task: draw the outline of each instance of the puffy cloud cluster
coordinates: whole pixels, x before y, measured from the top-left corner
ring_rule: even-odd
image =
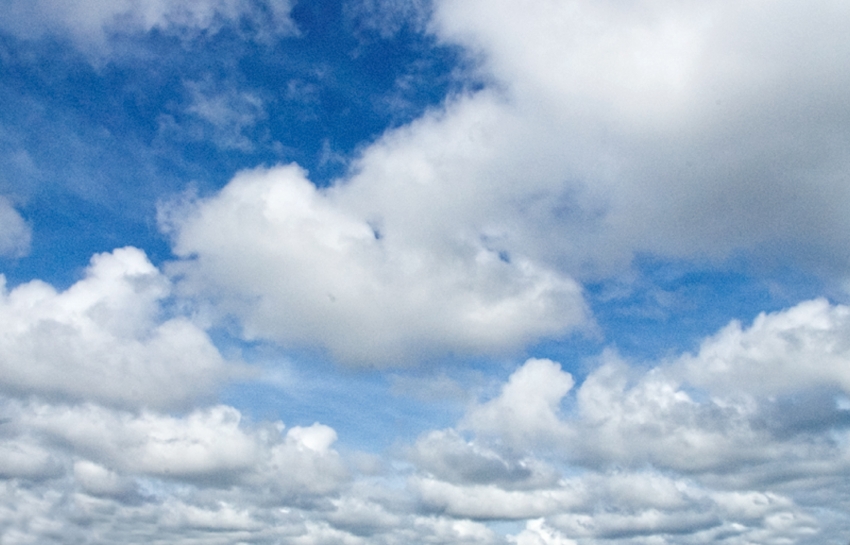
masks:
[[[165,540],[174,543],[340,543],[389,545],[404,542],[541,545],[545,544],[658,543],[674,545],[720,541],[732,544],[790,542],[812,544],[843,539],[850,499],[844,492],[850,461],[850,390],[830,368],[843,357],[847,308],[817,300],[762,317],[746,328],[735,322],[705,340],[700,350],[641,370],[606,352],[580,384],[556,362],[530,358],[507,379],[496,396],[473,403],[455,428],[429,431],[384,462],[369,454],[335,451],[336,431],[322,424],[287,429],[281,422],[249,422],[234,407],[216,405],[171,415],[147,409],[130,411],[92,403],[57,403],[34,399],[3,398],[0,431],[0,519],[4,541],[60,542],[76,535],[97,535],[96,542]],[[490,526],[490,522],[508,520],[521,525],[507,537]],[[779,356],[770,349],[782,341],[798,347]],[[809,369],[815,380],[797,381],[798,368]],[[753,354],[771,354],[771,366],[764,366]],[[815,335],[819,343],[798,342]],[[747,372],[747,382],[733,379]]]
[[[850,84],[842,67],[850,49],[840,22],[848,16],[845,5],[824,0],[805,10],[792,2],[772,3],[770,15],[736,2],[636,2],[626,6],[580,0],[539,3],[436,1],[429,29],[443,43],[458,44],[475,56],[485,89],[454,96],[410,124],[390,130],[363,149],[345,178],[319,190],[293,165],[240,173],[221,191],[180,209],[166,222],[173,235],[187,292],[203,298],[218,296],[222,311],[240,317],[248,337],[325,347],[338,359],[379,365],[434,353],[497,352],[562,335],[589,322],[577,280],[612,276],[626,270],[635,255],[720,260],[745,251],[756,260],[793,263],[841,279],[848,264],[847,174],[850,109],[839,91]],[[818,40],[805,39],[815,27]]]
[[[731,2],[436,0],[429,28],[444,43],[459,44],[475,55],[488,88],[448,99],[443,106],[367,145],[344,180],[320,189],[295,165],[243,171],[218,193],[162,207],[162,225],[172,237],[177,260],[164,276],[138,249],[126,248],[95,256],[83,279],[63,292],[36,280],[0,294],[0,542],[391,544],[403,543],[556,544],[826,543],[846,541],[850,460],[849,308],[818,299],[760,317],[747,327],[735,321],[704,341],[697,352],[638,367],[607,351],[581,383],[552,360],[530,359],[510,376],[495,397],[474,402],[454,427],[429,431],[383,466],[333,449],[338,432],[322,424],[286,429],[281,423],[251,422],[232,406],[192,404],[211,397],[230,369],[198,322],[236,317],[245,339],[269,339],[289,347],[320,346],[340,361],[369,365],[403,363],[448,354],[501,354],[545,338],[559,337],[591,323],[578,279],[615,274],[641,252],[672,258],[723,258],[741,250],[846,275],[848,240],[848,75],[847,4],[833,1],[754,3]],[[217,20],[241,18],[262,4],[242,1],[65,3],[12,1],[1,26],[27,36],[23,21],[64,28],[77,40],[101,44],[115,27],[215,32]],[[250,95],[212,95],[198,87],[191,112],[207,124],[242,131],[263,114]],[[6,254],[19,253],[29,231],[9,204],[0,200]],[[203,320],[195,322],[168,309],[170,298],[191,299]],[[286,19],[289,3],[279,3],[261,8]],[[510,537],[493,530],[505,521],[520,523]]]
[[[163,222],[174,234],[174,253],[185,258],[170,270],[179,277],[180,293],[214,303],[216,313],[239,316],[247,338],[265,338],[291,345],[324,346],[339,360],[370,365],[402,364],[449,351],[461,353],[493,353],[519,347],[540,337],[561,335],[587,320],[580,286],[574,281],[516,254],[508,256],[482,232],[413,239],[377,217],[360,213],[341,202],[346,188],[318,190],[296,165],[242,172],[216,196],[163,208]]]
[[[171,294],[171,284],[148,260],[142,251],[129,247],[94,256],[84,278],[61,293],[42,281],[35,280],[0,293],[0,390],[13,395],[33,394],[55,399],[84,400],[125,407],[176,407],[212,395],[218,382],[231,372],[205,332],[186,318],[178,315],[169,317],[164,303]]]
[[[850,45],[839,22],[848,16],[846,4],[826,0],[802,7],[791,1],[772,2],[769,7],[721,0],[706,3],[637,1],[628,4],[582,1],[527,3],[445,0],[437,2],[432,25],[438,37],[477,53],[483,73],[501,83],[504,100],[478,119],[479,143],[459,148],[455,156],[469,155],[480,164],[469,167],[474,178],[454,177],[444,182],[449,191],[456,184],[487,188],[488,195],[508,193],[498,204],[499,216],[521,225],[512,230],[518,246],[538,249],[537,255],[580,264],[587,261],[600,270],[628,260],[634,251],[659,255],[724,257],[735,251],[754,250],[773,257],[831,266],[833,273],[844,274],[848,244],[846,220],[848,156],[846,149],[850,112],[839,91],[848,84],[847,73],[839,68],[850,55]],[[448,114],[449,120],[427,129],[433,142],[450,141],[451,121],[474,108],[467,104]],[[481,93],[469,101],[477,106],[490,100]],[[416,145],[405,150],[417,157]]]
[[[704,342],[700,350],[646,369],[631,367],[612,353],[603,354],[597,367],[573,392],[573,377],[549,360],[529,360],[508,379],[497,397],[472,406],[460,425],[472,438],[464,438],[454,429],[423,435],[409,455],[420,471],[411,483],[424,505],[443,513],[479,519],[530,519],[525,530],[514,536],[516,543],[596,543],[615,538],[621,542],[684,543],[724,540],[730,543],[762,543],[785,540],[800,543],[818,543],[847,527],[847,496],[841,492],[850,464],[850,420],[844,376],[848,361],[846,319],[848,308],[815,299],[774,314],[759,316],[748,329],[735,321]]]

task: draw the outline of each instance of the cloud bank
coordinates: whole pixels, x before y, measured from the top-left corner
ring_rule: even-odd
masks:
[[[639,370],[610,352],[580,384],[556,362],[530,358],[506,380],[496,397],[475,401],[455,427],[427,432],[397,455],[409,466],[404,479],[372,455],[335,451],[336,431],[325,425],[286,428],[282,423],[249,422],[233,407],[213,404],[175,417],[151,410],[131,411],[90,403],[48,403],[32,397],[3,399],[2,453],[4,539],[14,541],[25,536],[49,543],[96,531],[101,543],[133,535],[177,542],[396,543],[408,540],[442,543],[685,543],[716,541],[735,544],[784,542],[817,543],[838,539],[847,522],[848,497],[842,492],[850,462],[850,389],[832,380],[796,381],[799,366],[823,357],[842,358],[843,321],[849,309],[815,300],[760,318],[746,328],[734,323],[707,339],[700,350]],[[787,341],[789,328],[798,336],[817,335],[824,343],[802,345],[771,368],[763,368],[750,355]],[[522,522],[517,532],[503,537],[487,526],[498,519]],[[693,362],[709,358],[712,381],[705,380],[706,368]],[[763,384],[785,384],[781,392]],[[801,324],[801,313],[816,318]],[[733,381],[744,372],[749,381]],[[717,357],[719,344],[728,348]]]
[[[542,341],[558,342],[597,328],[585,285],[610,280],[629,283],[636,255],[714,265],[743,254],[755,263],[787,266],[837,283],[846,279],[848,248],[848,73],[847,4],[831,1],[748,3],[434,0],[426,28],[439,43],[461,47],[474,62],[476,82],[410,123],[387,130],[362,146],[344,176],[321,188],[295,163],[243,170],[216,192],[162,201],[158,226],[170,237],[174,259],[158,267],[134,246],[96,254],[80,279],[64,291],[36,279],[0,291],[0,543],[254,543],[386,545],[413,543],[636,545],[843,543],[850,528],[850,354],[849,307],[819,297],[759,316],[751,323],[733,319],[691,350],[637,363],[608,347],[586,364],[523,355]],[[492,387],[449,394],[469,401],[459,415],[383,452],[361,452],[346,444],[345,430],[318,421],[294,426],[222,399],[221,388],[254,378],[248,366],[224,357],[215,336],[247,350],[259,345],[360,368],[486,360]],[[225,0],[169,3],[12,2],[1,27],[22,40],[59,32],[83,51],[108,55],[110,40],[152,31],[184,37],[271,20],[277,34],[291,32],[290,5]],[[250,150],[252,129],[264,121],[268,104],[243,89],[180,80],[188,97],[188,124],[156,117],[161,132],[184,130],[185,141],[211,141],[221,150]],[[30,229],[12,205],[0,198],[0,253],[20,257],[30,244]],[[312,406],[325,416],[341,407],[330,395]],[[350,419],[366,418],[354,407],[344,407]],[[376,20],[390,35],[399,25]]]

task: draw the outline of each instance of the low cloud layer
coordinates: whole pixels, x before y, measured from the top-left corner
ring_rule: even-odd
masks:
[[[848,308],[812,301],[760,318],[745,328],[733,323],[705,341],[701,351],[636,370],[609,352],[579,385],[557,362],[532,358],[517,368],[494,398],[476,401],[454,428],[428,431],[388,461],[363,453],[335,451],[336,431],[325,425],[286,428],[282,423],[251,423],[232,407],[217,404],[175,417],[152,411],[131,412],[90,403],[73,404],[4,398],[1,442],[5,503],[0,510],[6,540],[26,535],[48,543],[61,539],[52,533],[61,528],[64,538],[96,530],[105,542],[116,536],[154,536],[176,543],[206,542],[367,543],[389,544],[407,540],[441,543],[592,544],[610,542],[683,544],[716,540],[732,544],[785,542],[820,543],[841,540],[841,529],[847,526],[848,499],[842,490],[850,464],[849,389],[836,380],[793,384],[797,366],[820,357],[841,355],[837,330]],[[692,362],[734,330],[753,342],[713,357],[715,379],[747,372],[788,383],[781,395],[766,394],[756,376],[730,390],[725,382],[707,383]],[[787,364],[764,370],[741,356],[772,346],[785,332],[763,335],[764,323],[796,324],[798,335],[819,333],[823,342],[786,355]],[[792,415],[817,414],[823,425],[794,428],[795,418],[774,418],[779,404]],[[505,538],[487,526],[497,520],[517,520],[521,529]],[[821,318],[801,325],[795,318],[816,308]]]

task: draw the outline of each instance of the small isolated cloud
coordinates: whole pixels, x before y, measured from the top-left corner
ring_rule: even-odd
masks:
[[[286,344],[326,347],[338,360],[367,365],[402,364],[449,351],[491,353],[514,349],[541,337],[562,335],[583,324],[587,318],[579,284],[517,254],[508,260],[479,233],[472,237],[447,231],[438,245],[430,244],[376,218],[360,214],[345,203],[347,185],[327,191],[315,188],[296,165],[241,172],[217,195],[186,204],[162,208],[163,226],[174,235],[174,252],[184,259],[171,265],[182,294],[212,301],[216,312],[240,317],[246,338],[267,338]]]
[[[23,257],[29,252],[32,233],[30,227],[8,200],[0,195],[0,256],[19,257]]]
[[[84,400],[129,407],[170,407],[182,405],[195,398],[209,396],[228,372],[226,364],[205,332],[183,317],[165,318],[162,303],[171,293],[170,283],[148,260],[141,250],[129,247],[94,256],[84,278],[63,292],[37,280],[0,292],[0,391],[14,395],[27,394],[69,400]]]
[[[209,79],[200,81],[185,81],[186,100],[174,114],[162,114],[159,118],[159,137],[172,138],[178,141],[207,141],[224,150],[237,150],[247,153],[254,151],[257,140],[254,136],[256,125],[267,117],[263,100],[258,95],[216,83]]]

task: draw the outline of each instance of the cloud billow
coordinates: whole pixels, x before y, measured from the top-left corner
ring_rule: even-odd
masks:
[[[638,255],[691,269],[707,270],[736,258],[817,275],[840,297],[847,276],[850,193],[847,4],[836,2],[750,4],[738,2],[437,0],[406,9],[381,1],[346,6],[348,17],[387,40],[412,31],[467,54],[470,83],[412,121],[368,136],[338,179],[322,186],[292,160],[225,172],[201,172],[228,181],[199,195],[160,195],[158,225],[173,255],[153,261],[135,245],[97,253],[67,290],[31,279],[0,290],[0,543],[166,543],[580,545],[813,544],[845,542],[850,525],[850,306],[822,297],[790,301],[771,280],[767,303],[749,315],[727,304],[719,327],[698,315],[702,334],[643,362],[615,347],[639,321],[611,325],[593,314],[607,304],[631,318],[647,309],[624,309],[617,294],[589,294],[595,285],[657,283],[634,264]],[[52,35],[97,60],[94,72],[123,61],[111,46],[158,33],[182,38],[223,34],[253,43],[297,35],[291,3],[244,0],[30,3],[13,0],[2,22],[4,47]],[[276,146],[267,130],[284,102],[248,84],[244,51],[229,57],[221,40],[222,74],[163,77],[181,89],[146,121],[159,146],[206,144],[224,154]],[[14,261],[37,245],[25,206],[0,196],[0,253]],[[310,66],[312,111],[320,111],[326,65]],[[418,365],[423,377],[399,373],[392,386],[380,369]],[[599,334],[588,358],[571,334]],[[709,296],[693,303],[697,315],[716,302]],[[279,88],[306,91],[292,78]]]

